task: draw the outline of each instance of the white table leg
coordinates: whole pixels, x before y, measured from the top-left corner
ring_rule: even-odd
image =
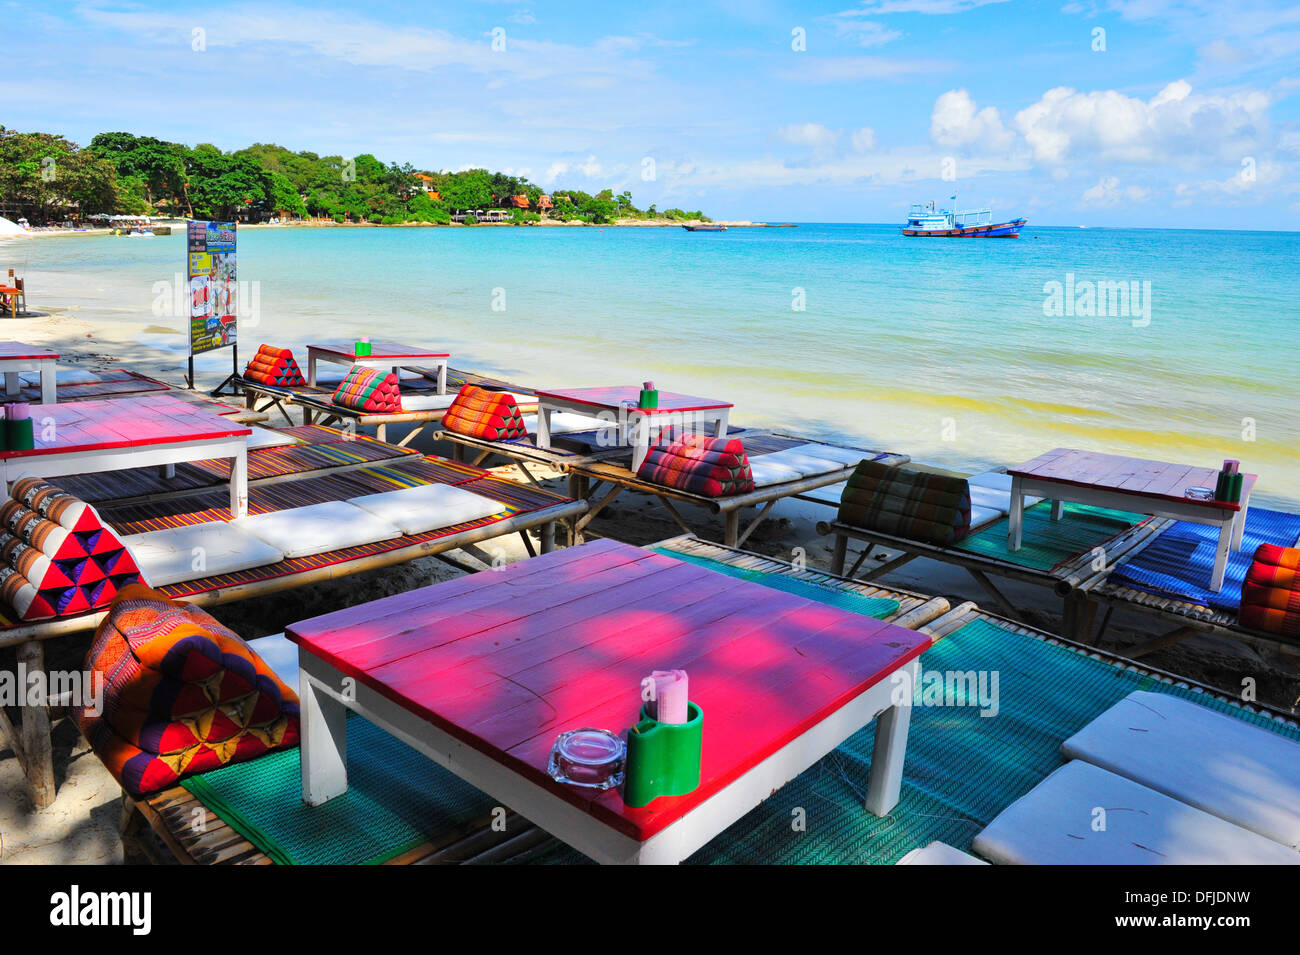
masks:
[[[159,477],[165,479],[173,479],[175,476],[175,469],[176,467],[174,463],[170,463],[161,466],[159,469]]]
[[[1021,479],[1013,475],[1010,498],[1009,524],[1008,535],[1008,550],[1012,552],[1018,551],[1021,547],[1024,503],[1024,496]]]
[[[537,444],[539,448],[547,449],[551,448],[551,419],[552,409],[548,406],[539,403],[538,408],[537,437]]]
[[[54,362],[44,362],[41,367],[40,373],[41,393],[41,400],[43,404],[53,404],[57,402],[57,390],[56,367]]]
[[[303,672],[300,678],[301,764],[302,798],[308,805],[317,806],[345,793],[348,787],[347,776],[347,750],[346,729],[347,709],[342,702],[327,693]],[[300,658],[306,651],[300,650]]]
[[[438,370],[437,392],[441,395],[446,394],[447,382],[447,362],[444,360],[439,363]]]
[[[246,517],[248,508],[247,449],[242,447],[232,461],[230,484],[230,503],[232,516],[236,518]]]
[[[1233,524],[1229,522],[1220,525],[1215,560],[1210,587],[1213,592],[1219,592],[1223,584],[1232,539],[1234,531]]]
[[[1064,501],[1061,499],[1053,499],[1051,503],[1051,520],[1055,521],[1059,521],[1063,518],[1064,506]]]
[[[629,438],[632,445],[632,472],[636,473],[648,455],[651,425],[650,416],[642,414],[636,416],[629,429],[630,433]]]
[[[12,397],[20,395],[20,380],[18,372],[8,372],[4,372],[5,390],[6,395]]]
[[[889,707],[876,718],[876,731],[865,808],[875,816],[885,816],[898,804],[900,794],[912,705],[912,689],[915,684],[917,664],[913,662],[903,669],[908,674],[906,702]]]
[[[1235,516],[1233,522],[1232,550],[1236,552],[1241,550],[1244,528],[1246,523],[1249,504],[1248,496],[1243,496],[1240,502],[1240,509]]]
[[[724,438],[727,436],[729,424],[729,417],[728,412],[724,410],[720,414],[716,420],[715,425],[715,436],[718,438]]]

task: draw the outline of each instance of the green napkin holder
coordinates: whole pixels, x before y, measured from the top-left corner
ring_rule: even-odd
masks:
[[[368,341],[356,341],[354,345],[354,355],[357,357],[368,357],[372,355],[372,343]]]
[[[5,419],[3,429],[5,450],[34,450],[34,423],[31,417],[19,420]]]
[[[1228,486],[1231,475],[1226,471],[1220,471],[1217,477],[1215,491],[1215,499],[1219,501],[1224,501],[1228,500]]]
[[[1244,488],[1244,475],[1239,472],[1233,473],[1221,471],[1217,479],[1215,495],[1216,500],[1235,503],[1239,502]]]
[[[625,804],[634,807],[644,806],[659,796],[685,795],[696,789],[700,781],[702,734],[702,710],[694,702],[688,702],[688,721],[683,724],[662,724],[650,717],[643,705],[639,721],[627,732],[627,757],[623,797]]]
[[[639,408],[644,409],[654,409],[658,408],[658,396],[659,394],[657,389],[649,390],[643,388],[640,392],[639,404]]]

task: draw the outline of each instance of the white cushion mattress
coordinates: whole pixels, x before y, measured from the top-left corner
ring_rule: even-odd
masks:
[[[1062,753],[1069,758],[1084,760],[1293,848],[1300,844],[1300,743],[1190,701],[1165,694],[1138,691],[1121,700],[1062,744]]]
[[[912,850],[898,860],[897,865],[987,865],[988,863],[940,841],[935,840],[923,847]]]
[[[613,428],[617,426],[617,422],[596,417],[567,412],[556,412],[551,415],[551,435]],[[537,426],[537,414],[522,415],[523,425],[530,434],[536,434]]]
[[[506,504],[468,490],[450,485],[431,484],[352,498],[350,503],[401,529],[404,534],[418,534],[495,515],[506,509]]]
[[[323,503],[240,518],[230,524],[283,552],[286,558],[294,558],[377,542],[401,536],[399,528],[346,501],[332,501]]]
[[[1010,512],[1010,492],[1012,479],[1009,475],[999,472],[989,471],[972,476],[967,479],[971,494],[972,504],[1001,510],[1004,516]],[[1026,496],[1025,508],[1042,501],[1041,497]]]
[[[803,472],[796,468],[784,465],[779,461],[773,459],[774,455],[766,455],[749,459],[753,477],[756,487],[760,487],[784,483],[797,480],[803,477]]]
[[[402,395],[402,411],[407,412],[414,412],[444,410],[450,407],[456,396],[452,394],[442,395]]]
[[[272,635],[247,641],[249,646],[291,690],[299,693],[300,685],[300,676],[298,646],[287,638],[283,633]]]
[[[286,557],[281,550],[250,535],[229,523],[216,521],[123,536],[122,540],[151,586],[158,587],[214,575],[230,573],[279,562]]]
[[[971,511],[971,517],[970,526],[972,529],[980,527],[1006,516],[1006,512],[997,509],[973,505]]]
[[[806,455],[810,458],[828,461],[842,465],[856,467],[862,460],[874,457],[876,452],[867,451],[814,442],[792,447],[786,451]]]
[[[298,438],[264,427],[253,426],[247,441],[247,447],[250,449],[291,445],[302,443]]]
[[[1001,813],[973,841],[973,851],[994,862],[1012,864],[1110,865],[1255,864],[1300,864],[1300,853],[1154,790],[1080,760],[1074,760],[1061,767]]]

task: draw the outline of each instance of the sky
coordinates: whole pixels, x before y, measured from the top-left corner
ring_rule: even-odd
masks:
[[[345,156],[364,153],[430,170],[488,167],[524,175],[544,187],[629,190],[638,206],[700,208],[715,218],[787,221],[901,222],[913,201],[993,209],[997,220],[1023,216],[1040,225],[1294,230],[1300,219],[1300,5],[1258,0],[1072,0],[1052,3],[1021,0],[668,0],[631,4],[566,0],[460,0],[454,3],[216,3],[206,4],[7,2],[0,2],[6,53],[0,88],[0,125],[60,133],[84,145],[98,132],[119,130],[230,150],[258,142]]]

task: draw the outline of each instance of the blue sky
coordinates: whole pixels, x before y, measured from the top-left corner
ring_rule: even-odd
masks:
[[[191,6],[93,1],[84,3],[0,3],[6,36],[0,124],[61,133],[84,145],[97,131],[122,130],[231,149],[259,141],[343,156],[364,152],[434,170],[481,166],[518,172],[545,186],[630,189],[637,203],[703,209],[716,217],[806,221],[899,222],[911,202],[960,195],[960,203],[1058,225],[1295,229],[1300,212],[1300,6],[1249,0],[1199,0],[1089,0],[1049,3],[1014,0],[703,0],[626,4],[537,0],[464,0],[449,4],[240,2]]]

